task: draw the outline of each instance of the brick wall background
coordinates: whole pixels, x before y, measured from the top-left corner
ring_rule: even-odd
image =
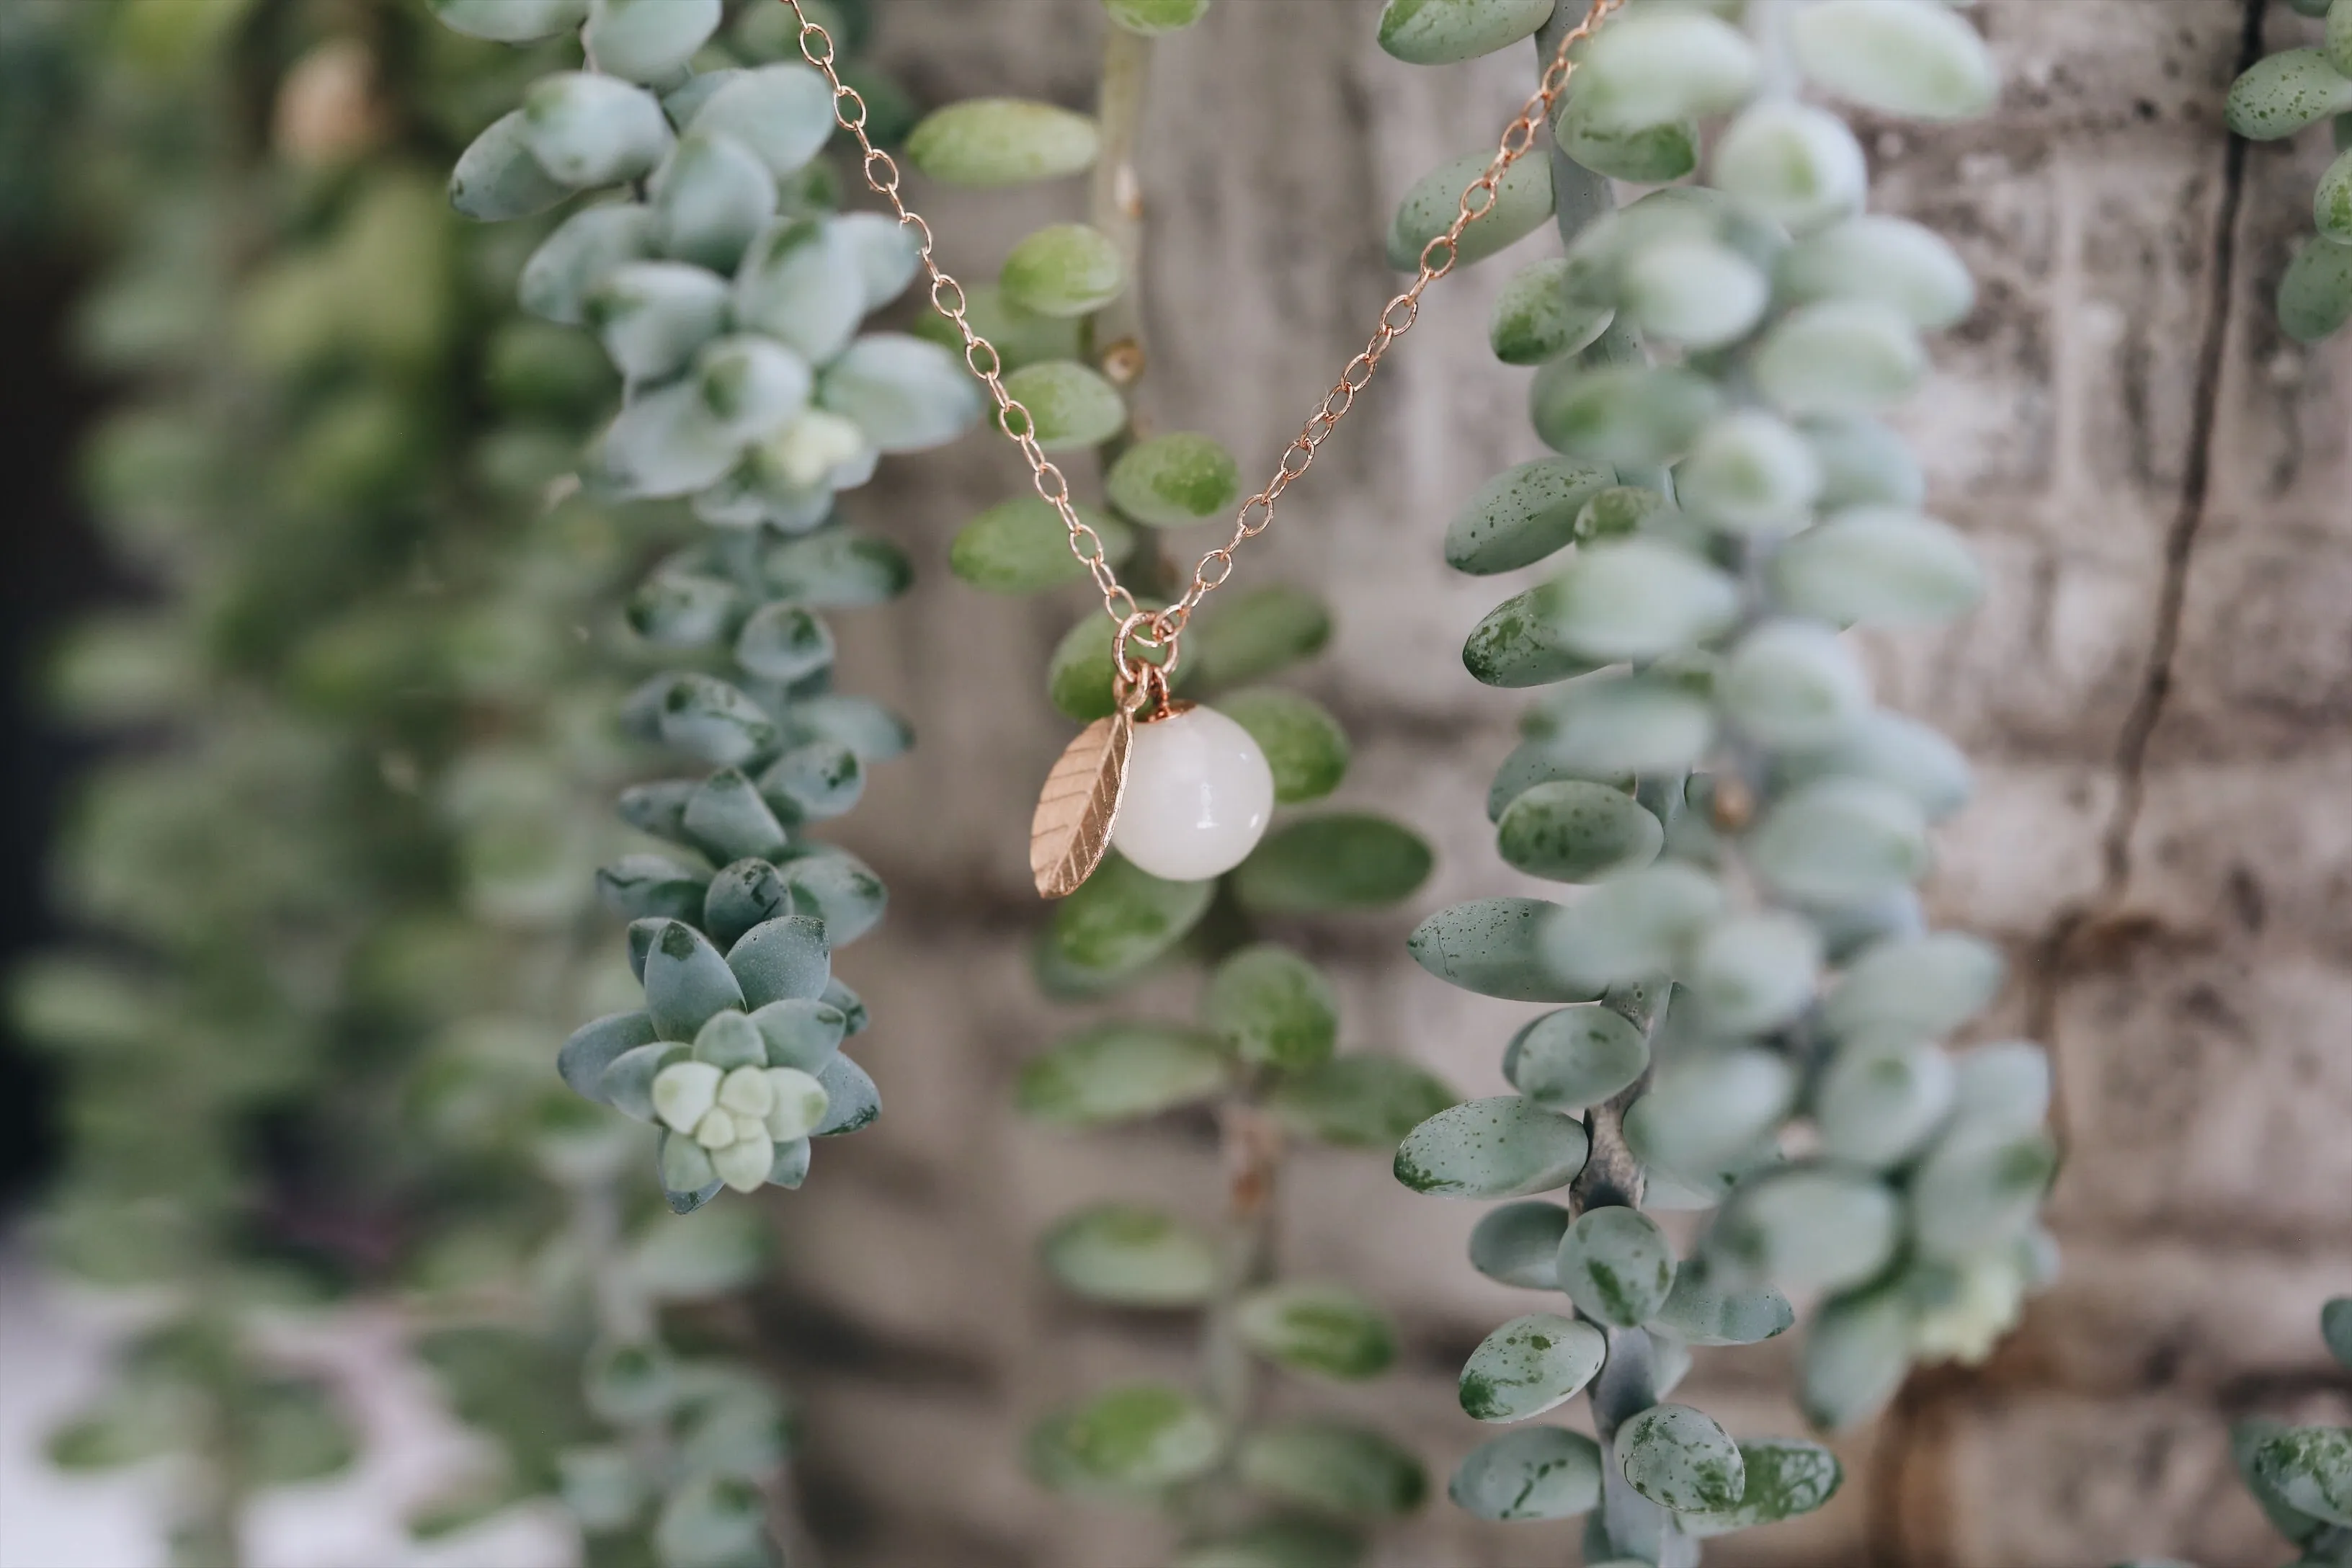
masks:
[[[1885,1568],[2092,1568],[2141,1553],[2257,1568],[2286,1555],[2228,1474],[2225,1424],[2245,1412],[2352,1415],[2352,1380],[2329,1371],[2315,1332],[2321,1300],[2352,1285],[2352,342],[2305,352],[2275,332],[2266,300],[2307,211],[2326,139],[2231,152],[2219,110],[2250,23],[2242,0],[1991,0],[1975,8],[2011,83],[1993,122],[1872,132],[1877,204],[1949,235],[1979,273],[1983,300],[1902,416],[1928,463],[1935,509],[1972,535],[1993,576],[1989,604],[1957,629],[1874,643],[1883,700],[1944,726],[1977,760],[1980,795],[1942,840],[1935,915],[2002,942],[2014,974],[1993,1032],[2032,1032],[2056,1052],[2070,1152],[2053,1205],[2067,1274],[1988,1368],[1924,1376],[1880,1426],[1843,1442],[1850,1483],[1820,1516],[1711,1549],[1710,1563]],[[1026,813],[1066,728],[1042,698],[1045,658],[1084,599],[1043,605],[984,598],[946,576],[945,545],[962,521],[1022,483],[1010,448],[977,438],[892,469],[857,510],[916,551],[928,580],[907,605],[852,625],[844,667],[915,719],[922,748],[878,779],[848,838],[892,883],[894,916],[843,968],[878,1005],[871,1054],[888,1114],[776,1211],[787,1258],[770,1310],[809,1414],[808,1516],[844,1568],[1143,1568],[1163,1544],[1151,1521],[1050,1499],[1020,1475],[1019,1434],[1036,1412],[1116,1375],[1186,1374],[1188,1322],[1085,1309],[1055,1293],[1032,1261],[1040,1227],[1078,1201],[1131,1195],[1208,1217],[1219,1198],[1213,1136],[1190,1122],[1081,1139],[1022,1126],[1006,1109],[1016,1064],[1071,1024],[1027,980]],[[1264,469],[1392,289],[1378,246],[1393,198],[1428,166],[1487,141],[1530,82],[1528,51],[1432,71],[1380,54],[1369,0],[1229,0],[1160,49],[1141,177],[1149,206],[1147,419],[1157,428],[1206,428]],[[1497,1091],[1499,1047],[1524,1008],[1456,994],[1412,967],[1401,942],[1420,912],[1517,887],[1493,853],[1482,797],[1520,703],[1461,674],[1459,638],[1504,589],[1446,573],[1436,544],[1449,511],[1485,476],[1540,451],[1523,415],[1525,374],[1495,364],[1483,342],[1487,302],[1541,239],[1434,289],[1422,323],[1242,568],[1248,580],[1314,583],[1342,608],[1333,651],[1302,683],[1349,724],[1359,762],[1340,797],[1405,817],[1439,847],[1441,868],[1410,911],[1288,932],[1342,980],[1349,1044],[1409,1051],[1473,1094]],[[1460,1249],[1475,1211],[1406,1194],[1375,1158],[1309,1151],[1295,1157],[1282,1205],[1286,1269],[1355,1280],[1397,1313],[1408,1340],[1402,1374],[1316,1402],[1372,1415],[1444,1471],[1485,1434],[1454,1407],[1460,1356],[1528,1300],[1472,1274]],[[931,100],[998,91],[1088,104],[1101,24],[1093,0],[936,0],[879,5],[885,55]],[[1576,1526],[1480,1526],[1442,1504],[1383,1540],[1390,1568],[1515,1568],[1574,1561]],[[982,277],[1028,227],[1078,213],[1076,186],[983,196],[921,188],[950,266]],[[1784,1346],[1704,1352],[1686,1394],[1739,1432],[1796,1431]],[[2271,5],[2270,39],[2305,24]],[[1143,1001],[1187,1010],[1184,984]]]

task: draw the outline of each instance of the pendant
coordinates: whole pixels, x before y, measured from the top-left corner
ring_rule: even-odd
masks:
[[[1084,883],[1113,846],[1138,868],[1166,880],[1198,881],[1219,876],[1244,860],[1265,831],[1274,805],[1274,781],[1262,750],[1244,728],[1214,710],[1188,702],[1166,702],[1133,720],[1122,711],[1095,721],[1073,742],[1049,775],[1032,824],[1032,868],[1042,897],[1065,897]]]

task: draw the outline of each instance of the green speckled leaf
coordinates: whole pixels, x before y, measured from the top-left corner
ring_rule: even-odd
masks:
[[[1243,1484],[1264,1496],[1342,1517],[1393,1517],[1408,1514],[1419,1508],[1426,1493],[1426,1477],[1417,1458],[1378,1432],[1336,1421],[1301,1420],[1272,1424],[1247,1435],[1235,1460]]]
[[[1015,1104],[1022,1113],[1070,1127],[1094,1126],[1150,1116],[1213,1096],[1226,1087],[1231,1078],[1230,1059],[1215,1038],[1185,1027],[1154,1023],[1113,1021],[1091,1026],[1023,1066],[1015,1091]]]
[[[1417,1065],[1394,1057],[1360,1054],[1339,1057],[1278,1082],[1266,1097],[1268,1109],[1292,1133],[1346,1147],[1390,1151],[1418,1124],[1460,1099],[1447,1085]]]
[[[1174,432],[1139,442],[1119,456],[1105,478],[1106,492],[1113,505],[1134,521],[1157,527],[1186,527],[1221,517],[1234,507],[1242,494],[1239,467],[1232,454],[1212,437],[1193,432]]]
[[[1586,781],[1558,781],[1535,784],[1516,795],[1497,823],[1497,851],[1514,868],[1551,880],[1577,883],[1600,882],[1651,864],[1664,843],[1664,831],[1659,818],[1621,789]]]
[[[1395,1333],[1384,1314],[1362,1295],[1343,1287],[1305,1282],[1284,1282],[1250,1292],[1236,1302],[1234,1326],[1240,1337],[1254,1352],[1290,1370],[1345,1381],[1370,1378],[1388,1369],[1396,1357]]]
[[[1213,882],[1178,883],[1150,876],[1113,852],[1080,889],[1057,904],[1042,942],[1044,956],[1055,965],[1108,984],[1129,977],[1163,954],[1190,931],[1206,910],[1215,888]]]
[[[907,158],[920,173],[949,184],[990,187],[1062,177],[1082,172],[1095,163],[1099,137],[1093,119],[1045,103],[1006,98],[966,100],[934,111],[915,127],[907,141]]]
[[[1829,1449],[1802,1440],[1769,1438],[1746,1441],[1738,1445],[1746,1475],[1739,1501],[1727,1509],[1685,1516],[1679,1521],[1685,1532],[1704,1539],[1798,1517],[1822,1508],[1836,1492],[1843,1479],[1841,1463]]]
[[[1555,1520],[1587,1512],[1599,1506],[1602,1489],[1601,1451],[1591,1437],[1563,1428],[1545,1426],[1508,1433],[1480,1447],[1465,1459],[1450,1482],[1449,1496],[1455,1504],[1477,1518],[1498,1521]]]
[[[1688,1405],[1664,1404],[1639,1412],[1619,1429],[1615,1447],[1628,1481],[1645,1498],[1680,1514],[1730,1509],[1740,1502],[1745,1488],[1745,1463],[1738,1447],[1709,1416]]]
[[[1289,1072],[1313,1068],[1330,1058],[1339,1037],[1338,997],[1320,971],[1292,951],[1268,942],[1240,950],[1221,963],[1213,975],[1202,1005],[1202,1022],[1227,1043],[1244,1063]]]
[[[1582,1390],[1599,1371],[1608,1352],[1605,1336],[1591,1325],[1559,1314],[1538,1313],[1512,1320],[1485,1338],[1463,1367],[1458,1383],[1458,1400],[1465,1413],[1480,1421],[1505,1422],[1523,1420],[1555,1408]]]
[[[1523,1095],[1547,1109],[1569,1113],[1601,1103],[1633,1084],[1649,1067],[1651,1051],[1644,1033],[1612,1008],[1596,1004],[1563,1008],[1533,1020],[1516,1033],[1505,1053],[1504,1075]]]
[[[1334,814],[1291,822],[1269,834],[1233,874],[1234,895],[1245,909],[1265,916],[1380,908],[1408,898],[1429,876],[1434,858],[1425,840],[1398,823],[1369,814]]]
[[[1417,1192],[1448,1197],[1504,1198],[1523,1196],[1563,1187],[1584,1167],[1590,1142],[1581,1122],[1536,1107],[1517,1095],[1476,1100],[1440,1111],[1415,1128],[1399,1147],[1392,1164],[1398,1181]]]
[[[1223,694],[1216,704],[1219,710],[1243,727],[1258,743],[1274,775],[1277,805],[1297,805],[1329,795],[1344,778],[1352,755],[1349,739],[1337,720],[1317,702],[1298,693],[1272,687],[1255,687]]]
[[[1591,1210],[1576,1219],[1561,1240],[1556,1265],[1559,1285],[1586,1316],[1611,1327],[1634,1328],[1650,1320],[1666,1301],[1677,1268],[1672,1246],[1655,1222],[1633,1207],[1609,1206]]]
[[[1045,1267],[1066,1289],[1086,1299],[1125,1306],[1172,1308],[1193,1306],[1206,1300],[1214,1287],[1217,1260],[1209,1239],[1160,1211],[1124,1205],[1103,1205],[1078,1212],[1057,1223],[1044,1238],[1040,1247]]]

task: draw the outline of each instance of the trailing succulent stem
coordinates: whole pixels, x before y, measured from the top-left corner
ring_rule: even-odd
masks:
[[[1365,1526],[1418,1505],[1425,1484],[1417,1460],[1381,1434],[1344,1422],[1265,1420],[1255,1397],[1262,1364],[1339,1381],[1376,1376],[1394,1359],[1394,1334],[1375,1306],[1342,1286],[1284,1279],[1276,1243],[1276,1201],[1290,1139],[1379,1147],[1453,1097],[1425,1074],[1392,1057],[1339,1055],[1337,1002],[1328,980],[1297,952],[1256,939],[1260,921],[1391,906],[1422,884],[1431,858],[1418,837],[1384,818],[1328,811],[1282,820],[1246,861],[1213,881],[1166,881],[1115,856],[1052,913],[1035,955],[1040,984],[1066,1002],[1097,1002],[1190,958],[1211,965],[1198,1022],[1114,1017],[1087,1026],[1026,1065],[1017,1092],[1024,1113],[1071,1129],[1116,1125],[1196,1106],[1214,1118],[1226,1179],[1219,1219],[1208,1229],[1139,1205],[1095,1204],[1065,1217],[1044,1241],[1045,1266],[1074,1294],[1110,1306],[1200,1313],[1201,1358],[1193,1387],[1152,1383],[1106,1389],[1040,1423],[1029,1441],[1032,1470],[1057,1489],[1166,1507],[1186,1539],[1181,1563],[1352,1560]],[[1050,225],[1013,247],[994,285],[969,288],[972,324],[993,343],[1047,453],[1094,453],[1105,500],[1079,509],[1124,578],[1142,591],[1171,585],[1162,536],[1191,552],[1193,526],[1226,527],[1241,493],[1239,463],[1213,436],[1139,431],[1129,402],[1149,362],[1139,271],[1145,254],[1137,157],[1154,36],[1197,20],[1205,0],[1106,0],[1108,26],[1094,118],[1007,98],[946,105],[914,130],[909,160],[934,180],[987,186],[1092,172],[1087,223]],[[1329,634],[1328,610],[1309,594],[1280,586],[1228,593],[1187,632],[1178,694],[1213,694],[1268,756],[1278,805],[1306,805],[1337,790],[1349,763],[1345,731],[1310,698],[1262,682],[1319,651]],[[950,555],[956,574],[982,591],[1037,594],[1087,582],[1054,508],[1026,493],[989,508],[961,531]],[[1046,695],[1067,718],[1088,722],[1111,711],[1111,619],[1091,601],[1053,657]],[[946,322],[919,329],[951,342]]]
[[[1925,930],[1917,894],[1930,826],[1966,798],[1967,769],[1941,736],[1873,705],[1869,677],[1839,634],[1852,626],[1927,624],[1967,610],[1981,584],[1964,542],[1920,510],[1925,485],[1902,440],[1873,419],[1925,373],[1920,336],[1968,313],[1972,285],[1950,247],[1917,225],[1866,215],[1867,160],[1842,119],[1799,96],[1807,88],[1883,113],[1943,121],[1984,112],[1998,92],[1988,53],[1962,17],[1933,0],[1760,0],[1705,6],[1633,4],[1587,43],[1554,122],[1555,153],[1497,202],[1482,255],[1556,219],[1567,253],[1527,266],[1502,291],[1490,333],[1498,358],[1535,368],[1530,412],[1553,456],[1511,468],[1468,499],[1445,531],[1448,563],[1477,576],[1552,563],[1554,575],[1502,603],[1468,637],[1465,666],[1489,686],[1544,689],[1487,798],[1501,856],[1522,873],[1591,888],[1580,900],[1486,899],[1432,915],[1410,944],[1424,968],[1472,992],[1562,1006],[1520,1029],[1502,1064],[1514,1092],[1441,1110],[1402,1141],[1394,1168],[1407,1186],[1444,1196],[1516,1200],[1566,1187],[1570,1204],[1515,1201],[1487,1214],[1470,1242],[1473,1266],[1502,1282],[1566,1293],[1574,1315],[1540,1311],[1497,1328],[1463,1371],[1462,1406],[1481,1421],[1521,1422],[1588,1393],[1599,1442],[1562,1427],[1526,1426],[1474,1451],[1452,1481],[1455,1502],[1491,1520],[1588,1516],[1586,1559],[1689,1565],[1702,1539],[1817,1509],[1841,1479],[1829,1450],[1800,1440],[1738,1440],[1672,1394],[1698,1346],[1748,1343],[1783,1332],[1809,1301],[1801,1403],[1821,1426],[1843,1426],[1878,1409],[1915,1360],[1979,1359],[2050,1267],[2035,1213],[2053,1170],[2046,1061],[2024,1044],[1948,1052],[1938,1043],[1992,998],[2001,964],[1983,942]],[[1395,2],[1381,41],[1402,58],[1435,63],[1536,35],[1545,56],[1585,7],[1530,5],[1498,32],[1498,6]],[[1390,253],[1410,257],[1441,205],[1452,164],[1405,195]],[[1706,1212],[1696,1248],[1680,1259],[1647,1208]],[[1610,184],[1659,187],[1620,211]]]
[[[2226,114],[2231,131],[2253,142],[2286,139],[2325,122],[2332,125],[2336,158],[2320,176],[2313,205],[2316,234],[2298,248],[2277,286],[2276,306],[2280,325],[2289,337],[2310,343],[2331,336],[2352,321],[2352,0],[2289,0],[2289,9],[2319,22],[2315,37],[2268,55],[2241,74],[2230,89]],[[2258,47],[2258,34],[2249,32],[2250,47]]]

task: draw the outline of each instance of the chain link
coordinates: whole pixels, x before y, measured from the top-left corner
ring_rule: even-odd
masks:
[[[1129,644],[1171,650],[1196,607],[1231,575],[1236,548],[1270,527],[1281,495],[1307,470],[1317,452],[1368,385],[1386,351],[1416,323],[1422,293],[1455,268],[1464,230],[1493,209],[1504,174],[1539,143],[1574,68],[1570,52],[1625,5],[1625,0],[1591,0],[1584,19],[1560,40],[1534,92],[1501,135],[1494,156],[1459,196],[1454,219],[1421,248],[1414,281],[1387,302],[1364,349],[1352,359],[1282,456],[1267,485],[1242,503],[1228,542],[1201,557],[1185,595],[1163,608],[1145,609],[1118,580],[1098,534],[1076,513],[1066,478],[1035,440],[1034,419],[1003,384],[1002,354],[970,324],[964,289],[936,259],[930,226],[899,195],[900,172],[895,159],[867,137],[866,102],[835,70],[834,40],[797,0],[782,0],[797,19],[801,54],[829,82],[836,121],[856,140],[867,185],[887,201],[900,225],[915,232],[932,307],[956,328],[962,339],[964,362],[995,403],[997,424],[1027,460],[1037,494],[1055,509],[1067,531],[1069,546],[1100,591],[1106,611],[1120,626],[1113,657],[1123,673],[1130,668]]]

